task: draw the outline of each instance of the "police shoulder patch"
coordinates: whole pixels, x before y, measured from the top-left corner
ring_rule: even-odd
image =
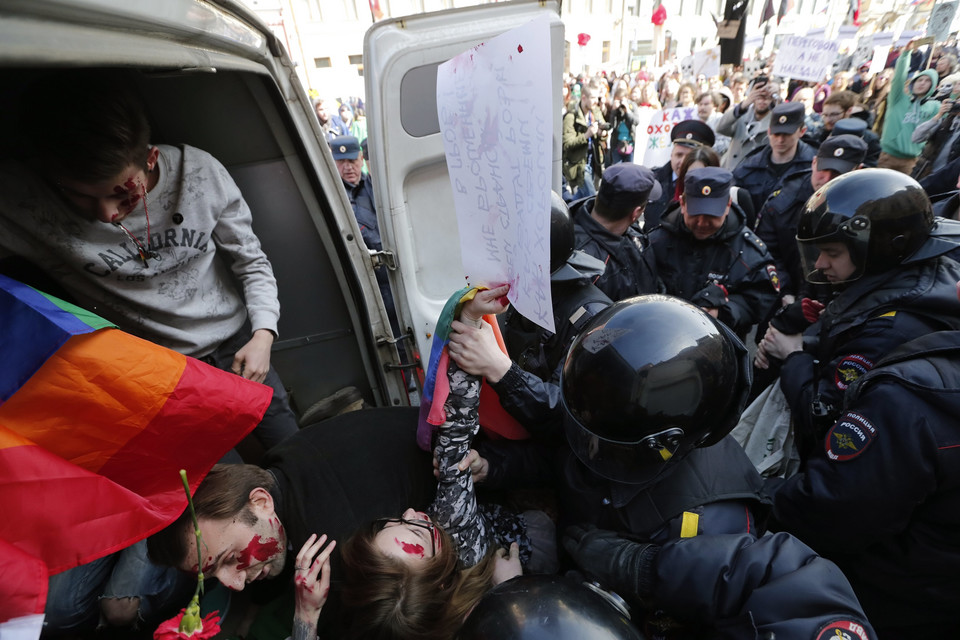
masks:
[[[822,628],[816,637],[816,640],[874,640],[862,624],[850,620],[842,619],[831,622]]]
[[[844,462],[857,457],[864,452],[877,436],[877,431],[870,421],[858,412],[849,412],[844,413],[828,432],[825,441],[825,451],[829,460],[837,462]]]
[[[844,357],[838,364],[835,371],[835,383],[838,389],[845,390],[855,381],[864,374],[873,368],[874,364],[871,360],[859,354],[852,354]]]
[[[780,292],[780,281],[775,265],[769,264],[766,268],[766,272],[769,279],[772,285],[777,292]]]

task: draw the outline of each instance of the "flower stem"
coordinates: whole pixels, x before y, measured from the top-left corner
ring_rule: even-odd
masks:
[[[179,472],[187,497],[189,510],[191,515],[195,535],[197,544],[197,555],[198,559],[197,570],[197,585],[194,596],[196,598],[204,592],[203,583],[204,578],[203,573],[203,569],[201,543],[201,533],[185,470],[181,469]]]

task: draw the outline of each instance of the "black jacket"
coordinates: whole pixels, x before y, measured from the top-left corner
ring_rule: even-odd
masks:
[[[772,160],[772,153],[769,143],[749,154],[733,172],[734,184],[749,191],[752,197],[755,212],[759,212],[767,198],[776,190],[783,180],[795,172],[810,169],[812,161],[816,154],[816,148],[798,140],[798,148],[793,158],[783,172],[775,172]],[[748,220],[748,226],[753,230],[756,220]]]
[[[775,492],[775,515],[780,524],[826,556],[837,562],[848,576],[869,618],[882,635],[884,628],[901,627],[899,637],[943,637],[955,634],[960,625],[960,493],[960,331],[932,333],[903,345],[849,387],[845,410],[810,459],[806,471],[783,482]]]
[[[797,295],[804,281],[796,236],[799,217],[807,201],[814,191],[811,181],[812,170],[808,168],[789,175],[766,201],[760,210],[757,222],[756,233],[765,244],[774,260],[780,280],[781,295],[788,294]]]
[[[682,212],[679,208],[667,214],[659,227],[650,233],[650,246],[656,258],[656,267],[667,293],[685,299],[699,306],[718,308],[720,320],[742,337],[748,332],[751,326],[764,319],[778,298],[779,282],[773,260],[762,241],[752,232],[745,228],[745,221],[741,209],[734,203],[722,228],[713,236],[702,241],[695,238],[683,222]],[[726,296],[716,297],[720,290],[718,284],[726,290]]]
[[[593,473],[580,462],[565,443],[560,448],[529,442],[486,442],[478,446],[479,453],[489,461],[489,473],[484,485],[495,489],[528,486],[555,486],[558,496],[561,526],[588,523],[603,529],[630,534],[636,540],[661,544],[679,538],[685,512],[697,514],[699,535],[756,532],[765,519],[767,501],[763,494],[763,481],[739,444],[728,436],[715,445],[694,450],[668,470],[652,486],[642,487],[609,481]]]
[[[863,277],[839,292],[827,306],[819,320],[805,331],[803,350],[788,355],[781,368],[780,383],[792,413],[801,458],[805,458],[822,441],[827,429],[839,418],[845,391],[859,377],[897,347],[908,341],[935,331],[960,328],[960,303],[957,299],[957,283],[960,278],[960,264],[945,256],[922,263]]]
[[[643,215],[643,230],[648,233],[659,225],[664,214],[673,200],[676,189],[676,182],[673,176],[673,171],[669,161],[663,165],[653,170],[654,175],[661,187],[661,197],[657,200],[648,202]]]
[[[614,302],[633,296],[658,292],[657,269],[652,254],[648,249],[646,236],[632,228],[620,236],[612,234],[590,216],[595,197],[589,197],[574,203],[570,207],[574,222],[576,235],[575,248],[603,261],[606,266],[604,272],[593,283]]]

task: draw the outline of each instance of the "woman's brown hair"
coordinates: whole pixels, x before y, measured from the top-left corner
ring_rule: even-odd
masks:
[[[344,566],[342,601],[350,619],[350,636],[354,638],[386,640],[447,640],[453,637],[468,613],[490,588],[495,556],[489,554],[474,567],[460,570],[456,545],[447,533],[441,529],[441,543],[436,555],[415,569],[394,558],[383,555],[374,545],[375,537],[383,527],[381,522],[374,521],[354,534],[341,549]]]

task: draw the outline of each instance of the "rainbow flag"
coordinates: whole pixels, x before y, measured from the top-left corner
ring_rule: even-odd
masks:
[[[0,622],[43,612],[48,576],[78,566],[134,544],[171,523],[187,507],[178,469],[186,469],[194,490],[212,466],[259,423],[270,401],[273,390],[120,331],[100,317],[0,275],[0,489],[0,567],[5,567],[0,585]]]
[[[459,315],[464,303],[472,299],[481,288],[467,286],[452,294],[442,310],[435,328],[421,400],[417,434],[417,445],[425,451],[430,451],[433,435],[446,419],[444,404],[450,392],[447,373],[449,364],[449,337],[452,323]],[[526,429],[503,408],[495,390],[484,380],[481,389],[478,417],[482,430],[491,437],[518,440],[530,438]],[[495,316],[486,314],[482,320],[492,327],[499,347],[503,353],[508,353]]]

